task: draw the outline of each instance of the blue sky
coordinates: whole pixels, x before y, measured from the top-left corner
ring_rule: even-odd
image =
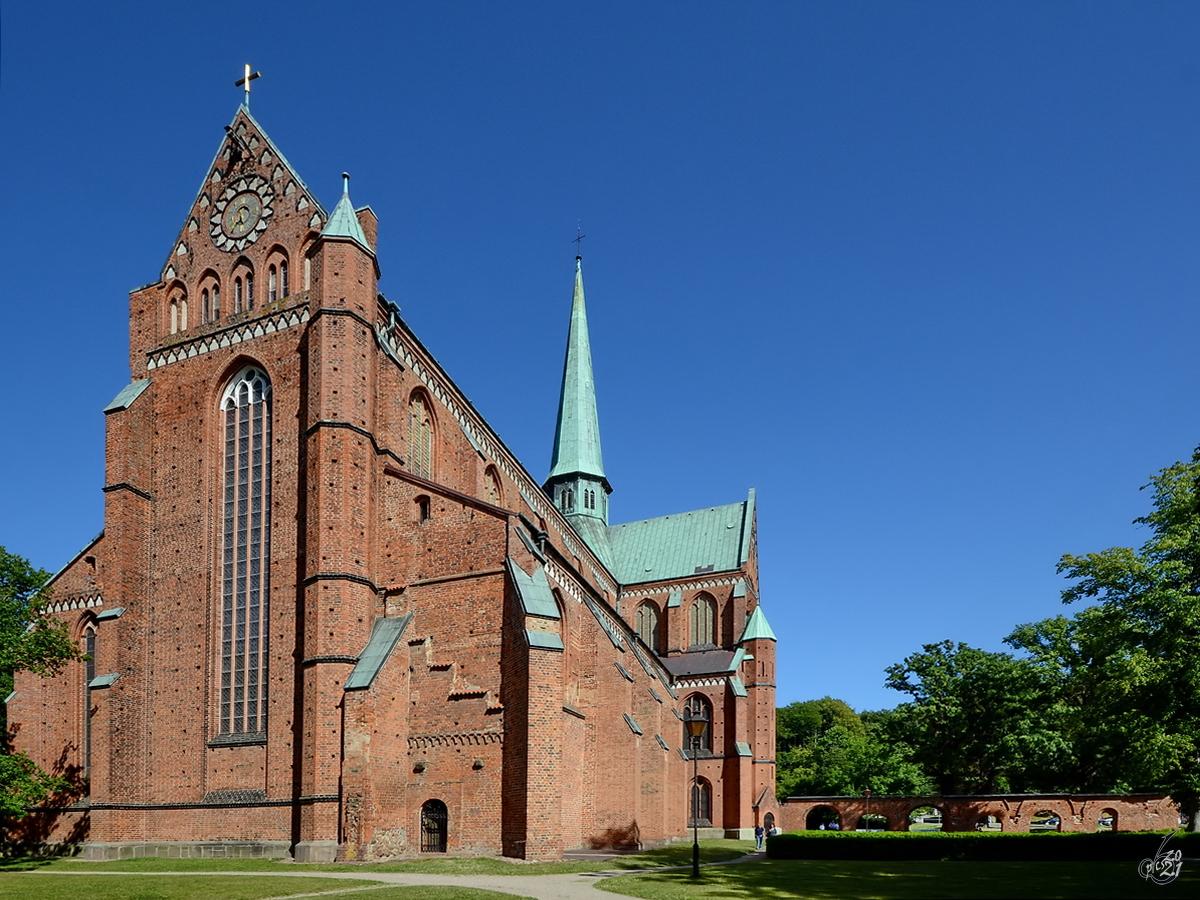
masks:
[[[861,709],[891,706],[904,698],[883,688],[883,667],[939,639],[996,649],[1014,625],[1061,613],[1059,555],[1144,541],[1129,521],[1146,510],[1146,477],[1200,444],[1197,239],[1200,235],[1200,5],[1192,3],[250,3],[240,5],[13,2],[0,8],[0,171],[6,173],[0,251],[0,370],[8,399],[0,451],[0,544],[53,571],[102,528],[103,406],[128,382],[127,291],[156,278],[241,94],[233,84],[247,61],[263,72],[252,97],[255,115],[328,208],[351,171],[353,200],[380,215],[381,288],[535,477],[547,472],[571,294],[576,223],[582,221],[589,318],[614,522],[738,501],[758,488],[762,603],[780,639],[779,703],[833,694]]]

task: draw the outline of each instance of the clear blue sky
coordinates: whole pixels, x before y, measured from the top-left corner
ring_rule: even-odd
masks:
[[[127,382],[127,291],[156,278],[237,103],[243,62],[257,67],[253,112],[329,208],[339,197],[343,169],[352,172],[352,198],[380,215],[381,288],[535,476],[547,472],[571,292],[576,222],[582,220],[590,324],[614,522],[738,501],[758,488],[762,603],[780,639],[779,702],[834,694],[860,709],[890,706],[904,698],[883,688],[883,668],[930,642],[949,638],[996,650],[1012,626],[1060,613],[1058,556],[1144,540],[1129,521],[1146,509],[1146,477],[1199,444],[1200,3],[337,3],[68,3],[10,1],[0,11],[0,169],[4,174],[0,260],[0,371],[6,399],[0,454],[0,543],[53,571],[102,528],[103,407]]]

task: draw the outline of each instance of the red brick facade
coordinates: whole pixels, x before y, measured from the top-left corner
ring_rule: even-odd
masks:
[[[14,745],[76,782],[79,791],[25,820],[25,838],[86,841],[91,855],[238,853],[367,859],[419,852],[423,838],[439,840],[435,808],[444,803],[447,852],[549,858],[577,846],[668,841],[685,835],[691,764],[683,757],[680,712],[689,694],[703,692],[714,710],[712,750],[699,767],[712,789],[712,828],[745,835],[774,807],[774,640],[749,640],[730,671],[674,677],[667,664],[688,654],[688,610],[701,594],[717,604],[719,647],[733,651],[758,598],[755,544],[736,569],[624,586],[487,425],[377,290],[376,219],[369,207],[353,212],[357,227],[326,212],[244,108],[239,111],[158,281],[130,294],[130,386],[107,410],[105,530],[53,580],[54,610],[82,641],[95,629],[94,680],[86,686],[83,662],[53,681],[21,676],[8,712]],[[649,649],[636,637],[635,607],[648,598],[661,610],[664,644]],[[511,567],[546,579],[558,611],[526,603]],[[252,372],[267,393],[243,407],[228,392]],[[396,642],[372,658],[376,629],[410,616]]]

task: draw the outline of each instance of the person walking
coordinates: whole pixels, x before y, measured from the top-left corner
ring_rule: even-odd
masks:
[[[761,825],[756,826],[754,831],[756,844],[756,850],[762,850],[764,845],[765,833],[765,828]]]

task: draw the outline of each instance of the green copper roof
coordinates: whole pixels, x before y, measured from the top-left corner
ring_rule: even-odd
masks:
[[[594,382],[587,322],[581,266],[581,259],[577,258],[572,309],[549,479],[579,473],[604,479]]]
[[[757,639],[765,639],[777,642],[777,638],[762,611],[762,606],[757,606],[747,621],[739,643]]]
[[[373,255],[374,251],[370,247],[349,197],[349,173],[343,173],[344,185],[344,193],[332,212],[326,225],[322,232],[322,237],[347,238],[356,242]]]
[[[102,411],[106,413],[127,409],[151,383],[150,378],[145,378],[132,382],[120,391],[116,397]]]
[[[409,623],[413,617],[412,613],[397,617],[376,617],[373,623],[371,635],[355,667],[347,678],[343,686],[345,691],[364,689],[371,686]]]
[[[506,565],[523,605],[525,614],[550,619],[560,619],[561,615],[549,584],[544,568],[539,566],[530,577],[511,557],[507,557]]]
[[[744,561],[742,554],[745,532],[752,526],[753,500],[612,526],[607,529],[615,576],[623,584],[633,584],[738,569]]]

